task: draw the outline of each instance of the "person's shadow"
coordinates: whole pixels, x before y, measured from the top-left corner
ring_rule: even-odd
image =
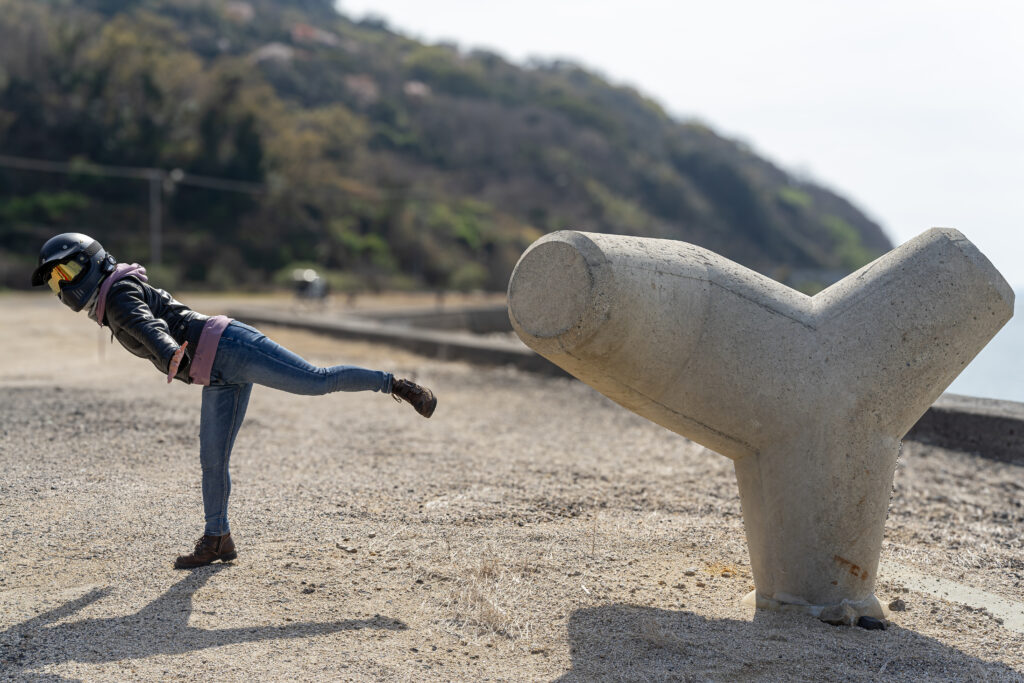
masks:
[[[808,616],[758,610],[752,622],[732,619],[707,619],[689,611],[674,611],[622,604],[575,610],[570,616],[568,627],[572,669],[559,679],[560,683],[607,680],[624,681],[762,681],[817,680],[826,681],[933,680],[1024,681],[1023,675],[1002,663],[982,660],[915,632],[892,625],[886,630],[869,631],[854,627],[832,627]]]
[[[32,673],[33,669],[66,662],[99,663],[134,659],[163,654],[178,654],[231,644],[277,639],[301,638],[357,629],[406,630],[408,626],[400,621],[378,615],[368,619],[350,619],[325,623],[303,622],[280,626],[216,629],[195,628],[188,624],[192,608],[192,597],[210,578],[229,565],[203,567],[189,574],[136,613],[118,617],[89,619],[53,625],[107,595],[110,588],[94,589],[83,596],[0,632],[0,679],[9,676],[24,680],[61,680],[60,676]]]

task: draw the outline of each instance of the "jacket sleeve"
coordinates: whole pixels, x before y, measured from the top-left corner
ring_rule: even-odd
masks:
[[[129,335],[141,344],[165,373],[169,368],[171,358],[179,347],[178,343],[174,340],[165,321],[154,316],[143,295],[141,286],[127,278],[115,284],[111,289],[106,302],[106,319],[112,328],[118,328]]]

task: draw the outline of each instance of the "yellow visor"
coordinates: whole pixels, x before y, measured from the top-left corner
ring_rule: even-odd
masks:
[[[82,265],[74,261],[64,263],[60,263],[53,267],[48,278],[48,284],[51,290],[56,294],[60,294],[60,285],[65,282],[72,282],[81,272],[83,268]]]

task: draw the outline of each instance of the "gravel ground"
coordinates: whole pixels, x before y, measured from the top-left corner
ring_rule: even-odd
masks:
[[[578,382],[425,359],[394,350],[271,328],[266,333],[316,362],[358,364],[412,376],[434,388],[441,400],[431,421],[375,393],[301,398],[257,387],[233,457],[232,529],[240,550],[237,561],[187,572],[172,570],[171,561],[202,533],[198,456],[199,388],[165,383],[149,364],[110,344],[83,315],[72,315],[49,296],[3,295],[0,303],[0,679],[373,680],[1024,680],[1024,636],[989,611],[920,592],[882,574],[877,595],[906,603],[886,632],[833,627],[804,616],[754,612],[739,601],[753,587],[731,462],[627,412]],[[1019,603],[1024,600],[1022,468],[908,443],[897,472],[882,561],[913,571],[954,580]],[[204,313],[225,310],[225,300],[184,297]]]

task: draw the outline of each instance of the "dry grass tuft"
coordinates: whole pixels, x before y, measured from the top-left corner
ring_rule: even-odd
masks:
[[[645,618],[640,625],[640,638],[652,646],[670,651],[677,654],[688,655],[693,655],[693,645],[673,633],[666,632],[654,618]]]
[[[522,557],[505,557],[491,543],[478,550],[469,549],[462,553],[450,552],[451,564],[444,572],[450,577],[441,605],[445,613],[444,619],[463,639],[478,639],[499,636],[510,641],[519,642],[529,639],[533,630],[530,606],[535,602],[537,589],[533,577],[541,572],[538,564]]]

